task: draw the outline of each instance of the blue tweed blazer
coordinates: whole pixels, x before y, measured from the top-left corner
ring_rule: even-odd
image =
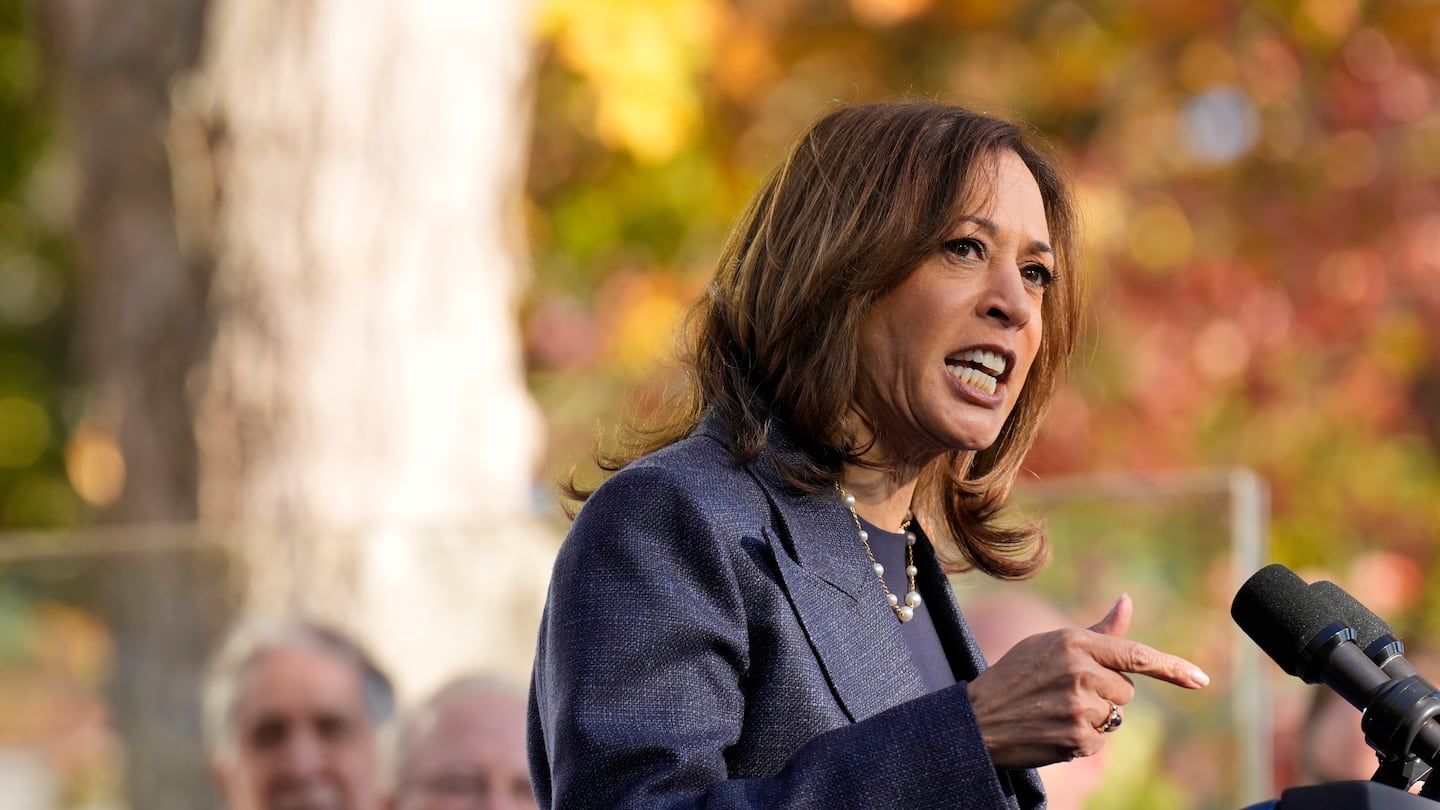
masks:
[[[989,758],[971,708],[965,683],[985,667],[927,539],[915,548],[921,589],[959,684],[928,694],[845,509],[834,494],[804,495],[780,484],[767,457],[740,467],[726,449],[723,429],[712,418],[687,439],[636,461],[609,478],[581,509],[557,558],[539,635],[530,695],[528,750],[534,786],[541,808],[1044,808],[1043,791],[1034,770],[997,770]],[[797,453],[783,436],[771,440],[781,457]]]

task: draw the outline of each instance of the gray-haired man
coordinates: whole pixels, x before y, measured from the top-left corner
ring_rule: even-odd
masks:
[[[377,733],[394,712],[394,692],[389,680],[361,645],[338,632],[304,620],[242,626],[226,641],[212,663],[204,694],[206,741],[211,768],[232,810],[377,810],[384,798]]]

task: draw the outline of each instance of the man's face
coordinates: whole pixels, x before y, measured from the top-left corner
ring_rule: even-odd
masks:
[[[500,692],[471,691],[441,702],[418,719],[404,759],[393,807],[398,810],[532,810],[536,805],[529,780],[525,741],[525,706],[523,699]]]
[[[233,759],[216,764],[217,775],[232,810],[375,810],[380,800],[378,751],[374,731],[363,703],[360,673],[353,664],[310,649],[295,647],[268,651],[253,662],[242,679],[235,712],[235,753]]]

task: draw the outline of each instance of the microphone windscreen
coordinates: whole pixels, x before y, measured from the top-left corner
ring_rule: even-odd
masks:
[[[1321,580],[1309,585],[1310,589],[1337,611],[1344,622],[1355,631],[1357,645],[1364,649],[1383,636],[1395,640],[1393,628],[1351,595],[1333,582]]]
[[[1272,564],[1261,569],[1249,578],[1239,590],[1232,603],[1231,614],[1234,621],[1253,641],[1287,673],[1299,676],[1302,665],[1301,652],[1325,628],[1340,618],[1340,608],[1329,605],[1298,576],[1281,564]]]

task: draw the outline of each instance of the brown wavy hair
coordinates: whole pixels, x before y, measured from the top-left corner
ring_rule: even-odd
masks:
[[[691,433],[707,411],[716,413],[729,431],[731,453],[743,465],[766,449],[771,430],[779,427],[798,441],[804,461],[779,465],[786,482],[809,492],[831,487],[844,464],[863,464],[846,422],[856,390],[861,326],[872,304],[907,278],[950,237],[962,217],[993,181],[993,155],[1009,151],[1020,157],[1039,185],[1055,255],[1056,279],[1043,296],[1041,348],[1016,404],[993,446],[980,451],[954,451],[939,458],[922,472],[914,503],[949,570],[977,569],[1001,579],[1021,579],[1035,574],[1048,558],[1048,544],[1040,524],[1005,520],[1001,513],[1076,342],[1083,296],[1075,268],[1077,217],[1069,185],[1033,135],[1012,123],[950,105],[905,101],[851,106],[829,113],[812,125],[763,184],[728,236],[710,289],[694,305],[687,320],[686,395],[651,425],[632,424],[618,447],[596,453],[599,466],[609,472]],[[565,490],[579,501],[591,494],[572,480]]]

